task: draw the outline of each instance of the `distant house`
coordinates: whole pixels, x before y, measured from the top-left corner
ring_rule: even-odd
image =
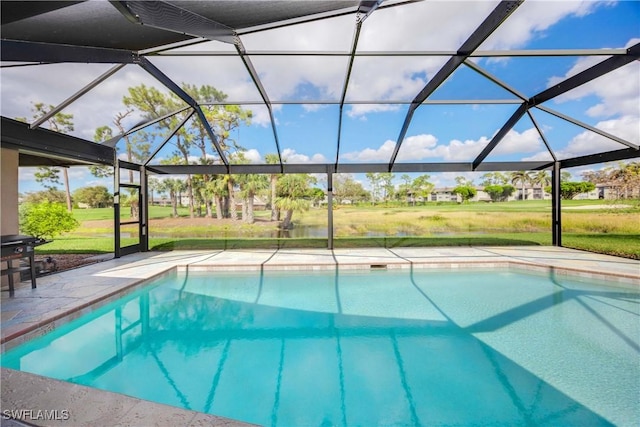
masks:
[[[454,187],[444,187],[434,189],[427,201],[432,202],[462,202],[462,197],[457,194],[453,193]],[[539,187],[526,186],[524,189],[525,200],[551,200],[551,194],[546,193],[543,188]],[[492,201],[490,195],[484,191],[484,187],[480,186],[476,186],[476,196],[469,201],[486,202]],[[522,196],[523,192],[520,186],[506,201],[522,200]]]

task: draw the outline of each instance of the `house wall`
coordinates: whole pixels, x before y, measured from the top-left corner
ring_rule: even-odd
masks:
[[[18,151],[1,148],[0,151],[0,209],[1,235],[7,235],[18,234],[19,229],[18,210]],[[0,280],[2,287],[7,286],[8,280],[5,274]],[[1,262],[0,267],[3,269],[7,267],[6,262]],[[19,282],[19,275],[15,274],[14,280]]]
[[[0,201],[1,231],[1,235],[18,234],[19,229],[18,212],[18,151],[2,148],[0,151],[1,168],[0,169]]]

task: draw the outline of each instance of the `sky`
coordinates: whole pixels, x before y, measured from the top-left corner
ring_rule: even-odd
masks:
[[[255,56],[250,57],[271,101],[281,153],[288,163],[333,163],[337,156],[342,163],[388,163],[409,107],[402,103],[413,99],[449,58],[442,56],[362,56],[355,59],[345,99],[340,136],[340,153],[336,152],[340,107],[311,101],[340,101],[348,62],[347,56]],[[640,1],[555,1],[527,0],[478,49],[582,49],[625,48],[640,42]],[[494,1],[426,1],[374,11],[364,22],[358,45],[358,51],[455,51],[498,2]],[[460,105],[421,105],[415,112],[396,162],[471,162],[518,107],[518,103]],[[640,61],[633,62],[543,105],[635,144],[640,144]],[[60,64],[0,69],[1,113],[8,117],[32,117],[31,105],[35,102],[57,105],[111,67],[104,64]],[[215,86],[227,94],[229,103],[261,101],[260,95],[239,58],[230,56],[188,57],[189,66],[185,67],[185,56],[151,57],[150,61],[176,82]],[[248,51],[349,51],[354,34],[355,15],[351,15],[239,36]],[[608,57],[474,58],[474,63],[527,98]],[[116,114],[124,110],[122,99],[129,87],[143,84],[167,90],[135,64],[126,66],[63,111],[74,115],[74,135],[93,141],[96,127],[111,125]],[[625,147],[535,108],[531,112],[558,158],[562,159]],[[514,95],[463,65],[432,94],[432,100],[518,100]],[[485,161],[545,160],[552,159],[532,122],[526,114]],[[264,155],[276,152],[274,136],[267,108],[263,105],[246,105],[253,113],[252,123],[238,128],[233,136],[247,151],[246,156],[252,163],[264,163]],[[70,168],[71,189],[91,185],[112,185],[111,180],[97,179],[84,168]],[[454,173],[430,174],[436,186],[452,186],[456,176],[465,176],[479,184],[481,174]],[[19,186],[22,193],[39,190],[32,168],[21,168]],[[233,46],[214,41],[179,50],[235,51]],[[174,147],[170,144],[155,157],[154,162],[170,156]],[[141,118],[133,113],[125,123],[131,127]],[[282,105],[279,101],[310,102],[298,105]],[[571,170],[577,180],[584,169]],[[357,179],[367,186],[366,179],[358,174]]]

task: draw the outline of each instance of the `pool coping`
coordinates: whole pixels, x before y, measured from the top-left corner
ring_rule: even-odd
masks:
[[[316,250],[300,251],[299,259],[286,262],[276,260],[279,251],[237,251],[181,252],[171,256],[161,253],[150,253],[109,261],[105,264],[82,267],[70,273],[63,273],[48,281],[64,288],[89,276],[110,276],[105,281],[105,288],[91,298],[79,301],[36,321],[26,322],[20,327],[13,327],[9,333],[2,327],[2,352],[43,334],[143,287],[150,281],[175,270],[202,271],[236,271],[240,268],[246,271],[267,271],[286,270],[291,271],[405,269],[459,269],[512,268],[557,276],[595,280],[607,280],[615,286],[640,288],[640,261],[596,255],[582,251],[534,247],[528,257],[521,254],[523,248],[482,248],[481,259],[473,252],[458,256],[449,256],[446,249],[434,253],[414,248],[404,248],[404,252],[422,252],[416,257],[401,254],[402,250],[378,248],[374,250],[320,251]],[[184,410],[119,394],[82,386],[2,367],[2,409],[65,409],[74,414],[73,425],[110,425],[106,420],[118,425],[139,425],[142,420],[145,425],[184,425],[247,426],[251,424],[207,414]],[[16,295],[26,302],[46,299],[46,284],[33,291],[24,281],[16,289]],[[324,261],[310,266],[307,260],[320,255],[325,256]],[[47,420],[46,425],[68,425],[68,421]],[[254,255],[259,259],[252,262],[234,260],[234,255],[244,259]],[[138,274],[128,266],[131,261],[144,271]],[[129,269],[123,278],[114,272]],[[620,265],[633,272],[615,271]],[[31,425],[45,425],[30,420],[25,420]],[[103,268],[111,273],[104,275],[99,270]],[[9,300],[3,297],[2,310]],[[296,258],[287,252],[283,258]],[[579,267],[580,262],[587,262],[587,267]],[[518,250],[519,256],[512,255],[512,250]],[[143,270],[153,263],[155,268]]]

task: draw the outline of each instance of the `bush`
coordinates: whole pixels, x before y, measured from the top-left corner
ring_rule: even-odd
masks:
[[[46,201],[38,204],[22,204],[20,211],[20,228],[22,233],[40,238],[49,240],[65,232],[71,231],[79,226],[79,222],[75,219],[71,213],[67,211],[66,206],[60,203],[51,203]]]

